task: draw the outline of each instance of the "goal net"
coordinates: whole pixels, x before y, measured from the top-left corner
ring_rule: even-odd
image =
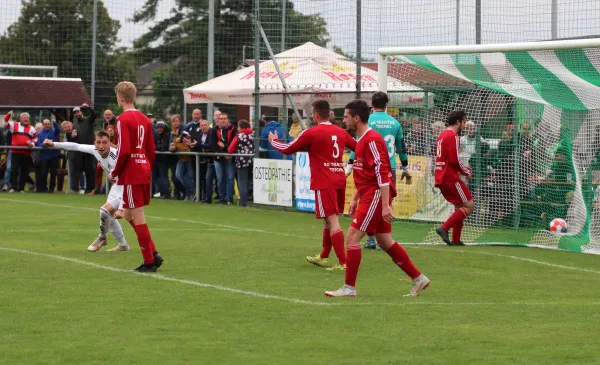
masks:
[[[399,201],[394,204],[405,205],[402,218],[434,223],[424,243],[442,243],[433,228],[449,217],[454,208],[446,202],[434,185],[435,139],[444,128],[445,118],[452,111],[461,109],[467,112],[469,122],[461,138],[460,160],[473,168],[474,178],[467,183],[474,196],[475,210],[465,223],[462,240],[468,244],[512,244],[600,253],[600,206],[598,199],[600,172],[600,48],[573,48],[571,41],[545,43],[561,45],[555,49],[532,50],[474,53],[421,54],[396,52],[402,48],[380,49],[380,72],[386,72],[397,83],[409,82],[418,85],[433,96],[432,104],[418,110],[394,110],[404,129],[411,168],[417,172],[417,184],[410,186],[398,183],[399,189],[410,190],[410,202]],[[568,230],[563,233],[550,232],[549,225],[554,218],[566,219]],[[598,40],[590,40],[595,47]]]

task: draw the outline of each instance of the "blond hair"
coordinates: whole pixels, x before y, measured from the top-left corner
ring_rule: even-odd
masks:
[[[175,114],[170,117],[171,124],[175,119],[179,119],[180,122],[182,122],[182,119],[180,115],[179,114]]]
[[[137,91],[135,85],[128,81],[121,81],[115,88],[115,92],[117,96],[122,98],[124,102],[129,103],[134,103],[135,101]]]

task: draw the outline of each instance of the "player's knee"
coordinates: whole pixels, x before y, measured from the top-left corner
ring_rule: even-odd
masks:
[[[325,218],[325,224],[327,228],[328,228],[330,232],[341,231],[341,227],[339,223],[339,220],[337,216],[330,216]]]
[[[394,241],[391,236],[391,234],[385,234],[381,233],[383,234],[376,234],[375,236],[377,244],[383,250],[387,252],[392,245],[393,245]]]
[[[467,202],[463,207],[463,208],[468,216],[470,214],[474,211],[474,204],[473,200],[471,200]]]
[[[111,216],[111,214],[108,209],[104,208],[106,207],[101,207],[100,210],[100,218],[104,220],[108,220]]]
[[[352,227],[351,226],[346,235],[346,246],[349,247],[353,245],[359,245],[360,247],[360,240],[364,235],[364,233]]]

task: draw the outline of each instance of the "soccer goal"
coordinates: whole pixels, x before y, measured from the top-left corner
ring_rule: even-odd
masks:
[[[400,112],[398,117],[403,125],[411,160],[422,161],[420,180],[411,188],[417,202],[405,219],[431,222],[433,227],[446,219],[453,209],[433,186],[434,141],[444,127],[444,121],[449,112],[461,109],[466,111],[470,120],[461,137],[460,160],[472,167],[475,176],[468,184],[473,194],[476,208],[465,224],[463,237],[466,244],[512,244],[600,253],[600,205],[598,199],[600,174],[600,38],[527,43],[419,47],[385,47],[378,50],[378,85],[383,92],[390,81],[415,83],[433,95],[433,103],[414,116]],[[550,223],[557,217],[567,221],[567,231],[550,231]],[[423,243],[442,242],[432,230]]]

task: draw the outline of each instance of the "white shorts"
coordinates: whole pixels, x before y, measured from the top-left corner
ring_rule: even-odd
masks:
[[[110,204],[113,208],[114,211],[118,210],[121,206],[123,194],[123,186],[114,184],[111,188],[106,203]]]

